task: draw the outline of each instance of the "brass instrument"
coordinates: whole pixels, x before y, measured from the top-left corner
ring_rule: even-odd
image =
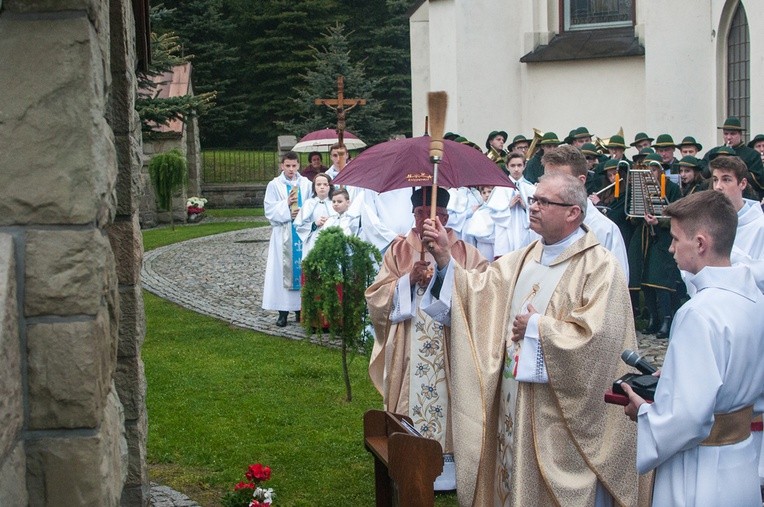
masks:
[[[655,177],[648,166],[640,163],[633,166],[627,173],[626,188],[627,216],[632,217],[643,218],[647,213],[657,217],[663,216],[663,211],[668,204],[668,200],[665,196],[661,196],[661,184]]]
[[[606,145],[610,144],[610,137],[602,139],[596,136],[592,136],[592,140],[600,154],[607,155],[609,152]],[[622,125],[616,135],[623,137],[624,135]]]
[[[536,128],[532,128],[534,135],[529,147],[525,154],[526,161],[531,159],[535,152],[538,144],[543,137],[544,133]]]

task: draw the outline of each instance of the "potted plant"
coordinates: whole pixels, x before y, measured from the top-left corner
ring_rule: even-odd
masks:
[[[169,151],[159,154],[152,158],[149,164],[149,172],[152,184],[156,195],[158,207],[162,209],[170,212],[170,220],[171,226],[174,231],[174,223],[172,209],[172,198],[175,193],[186,185],[187,177],[187,162],[179,150],[174,149]]]
[[[188,198],[186,202],[188,222],[197,222],[201,220],[204,216],[205,212],[205,206],[208,200],[205,198],[193,196]]]

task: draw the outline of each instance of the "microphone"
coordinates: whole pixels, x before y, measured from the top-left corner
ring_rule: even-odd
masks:
[[[643,375],[651,375],[657,371],[656,368],[647,361],[632,350],[627,349],[622,352],[621,357],[625,363],[639,370]]]

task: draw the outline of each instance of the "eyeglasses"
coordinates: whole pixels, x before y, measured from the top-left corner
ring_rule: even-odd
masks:
[[[586,160],[590,161],[597,160],[597,158],[593,156],[585,156]]]
[[[543,197],[528,197],[528,201],[529,205],[534,205],[532,204],[537,203],[540,207],[545,208],[550,205],[554,205],[564,207],[568,207],[577,206],[576,204],[564,203],[557,202],[551,201]]]

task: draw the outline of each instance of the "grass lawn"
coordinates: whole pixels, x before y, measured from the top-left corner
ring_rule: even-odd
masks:
[[[234,208],[232,209],[207,209],[206,212],[207,216],[215,218],[248,217],[246,216],[264,217],[264,208]]]
[[[362,415],[368,409],[381,407],[381,398],[368,379],[366,358],[359,356],[351,363],[352,403],[345,402],[340,351],[238,328],[218,320],[203,316],[144,292],[147,334],[142,353],[148,385],[147,400],[149,423],[148,456],[150,478],[184,493],[205,506],[219,505],[220,497],[242,479],[247,465],[258,462],[272,467],[272,478],[264,486],[275,488],[277,506],[313,506],[318,505],[365,506],[374,504],[373,460],[363,446]],[[178,227],[174,233],[167,228],[144,231],[144,243],[154,247],[198,236],[178,237],[206,226],[208,234],[224,232],[243,223],[220,223]],[[437,496],[436,506],[457,506],[455,494]]]
[[[152,229],[144,230],[143,235],[144,251],[148,251],[163,246],[200,237],[249,228],[270,225],[266,222],[225,222],[221,223],[209,223],[177,225],[174,230],[169,227],[164,227]]]

